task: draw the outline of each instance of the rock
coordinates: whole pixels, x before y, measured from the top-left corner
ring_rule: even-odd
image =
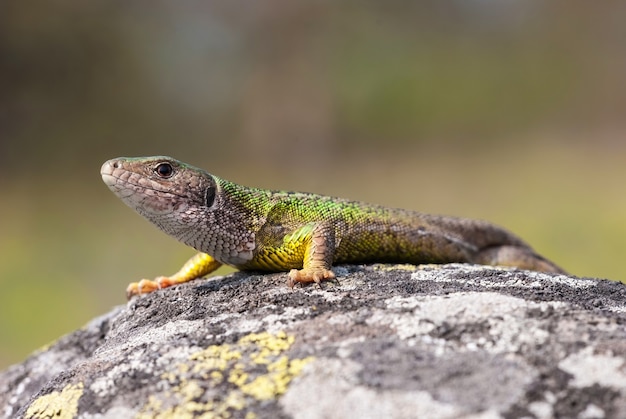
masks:
[[[335,267],[340,283],[288,289],[285,274],[260,275],[241,272],[208,280],[199,280],[136,298],[93,321],[0,374],[0,403],[4,417],[190,417],[194,416],[247,418],[388,417],[488,418],[505,417],[564,417],[595,418],[626,417],[626,286],[616,282],[479,266],[454,264],[440,266],[380,265]]]

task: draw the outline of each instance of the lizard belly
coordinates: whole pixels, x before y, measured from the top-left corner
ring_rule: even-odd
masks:
[[[398,225],[379,231],[362,231],[355,233],[350,233],[342,237],[335,253],[334,263],[394,262],[401,263],[413,263],[417,264],[426,263],[466,262],[471,260],[472,256],[477,251],[476,247],[454,236],[431,231],[425,228],[410,228],[406,226]]]
[[[281,246],[264,246],[260,247],[252,259],[236,267],[246,270],[258,270],[276,272],[302,268],[305,252],[305,247],[300,245],[285,245]]]

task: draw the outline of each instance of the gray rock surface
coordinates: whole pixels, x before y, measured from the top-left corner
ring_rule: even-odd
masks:
[[[626,418],[626,286],[616,282],[467,265],[422,266],[394,265],[335,267],[340,283],[290,289],[285,286],[286,274],[262,275],[243,273],[193,282],[143,296],[113,310],[0,374],[0,413],[5,417],[79,417],[92,418],[159,417],[287,417],[302,418],[347,417],[509,418],[513,417]]]

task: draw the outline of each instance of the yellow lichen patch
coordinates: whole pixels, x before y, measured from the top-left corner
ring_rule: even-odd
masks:
[[[285,355],[276,361],[268,365],[267,369],[268,373],[257,378],[241,387],[242,391],[247,394],[254,397],[259,400],[268,400],[285,393],[291,380],[300,373],[303,367],[308,363],[312,361],[312,357],[290,360]]]
[[[268,364],[269,362],[268,357],[277,355],[287,350],[293,343],[295,339],[293,336],[288,336],[285,332],[281,331],[275,335],[265,332],[254,334],[250,334],[240,339],[238,343],[244,345],[251,343],[255,344],[259,350],[255,352],[253,352],[251,356],[253,361],[258,364]]]
[[[248,381],[249,376],[248,374],[244,372],[242,368],[237,368],[237,366],[235,366],[232,370],[229,376],[228,381],[230,383],[235,384],[235,386],[240,387]]]
[[[376,270],[381,271],[394,271],[398,270],[407,271],[414,271],[418,269],[417,265],[409,264],[394,264],[390,265],[384,264],[376,264],[372,267]],[[426,264],[428,265],[419,265],[421,270],[421,266],[425,266],[432,267],[438,265]]]
[[[83,384],[79,383],[75,385],[71,384],[66,385],[61,392],[56,391],[38,398],[32,403],[25,414],[25,418],[47,418],[68,419],[76,417],[78,412],[78,402],[83,393]]]
[[[222,372],[218,371],[211,371],[209,375],[208,376],[214,383],[219,384],[224,380],[224,376]]]
[[[215,370],[224,371],[231,361],[240,359],[243,354],[231,349],[230,345],[225,344],[223,345],[213,345],[201,351],[195,353],[190,356],[190,361],[196,361],[191,370],[196,373],[203,371]]]
[[[241,344],[253,343],[257,349],[250,354],[250,358],[253,363],[259,365],[266,365],[266,373],[262,374],[251,380],[246,382],[238,381],[241,391],[259,400],[270,400],[286,392],[288,384],[295,376],[299,374],[303,366],[308,362],[312,361],[312,357],[301,359],[294,359],[290,361],[288,357],[282,356],[275,360],[274,359],[289,348],[294,343],[294,336],[288,336],[285,332],[280,332],[275,335],[264,332],[257,334],[251,334],[244,337],[238,342]],[[294,369],[292,364],[297,365]]]
[[[170,391],[151,397],[138,416],[140,418],[155,417],[161,419],[179,417],[207,417],[228,418],[236,411],[243,411],[253,400],[264,401],[274,399],[287,391],[289,384],[313,358],[291,359],[285,354],[295,341],[294,337],[282,332],[274,334],[263,332],[246,335],[233,344],[213,345],[191,355],[188,362],[173,366],[160,376],[171,385]],[[246,412],[246,419],[256,419],[254,412]]]

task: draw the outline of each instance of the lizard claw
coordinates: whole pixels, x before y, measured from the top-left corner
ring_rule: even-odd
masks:
[[[151,288],[152,281],[146,279],[142,279],[141,281],[129,284],[126,290],[126,294],[128,299],[136,295],[140,295],[145,292],[151,292],[147,290]]]
[[[289,277],[287,283],[290,288],[294,287],[295,283],[302,283],[315,282],[321,289],[321,282],[325,280],[332,280],[336,278],[334,273],[328,269],[310,269],[305,268],[300,270],[296,269],[292,269],[289,273]]]

